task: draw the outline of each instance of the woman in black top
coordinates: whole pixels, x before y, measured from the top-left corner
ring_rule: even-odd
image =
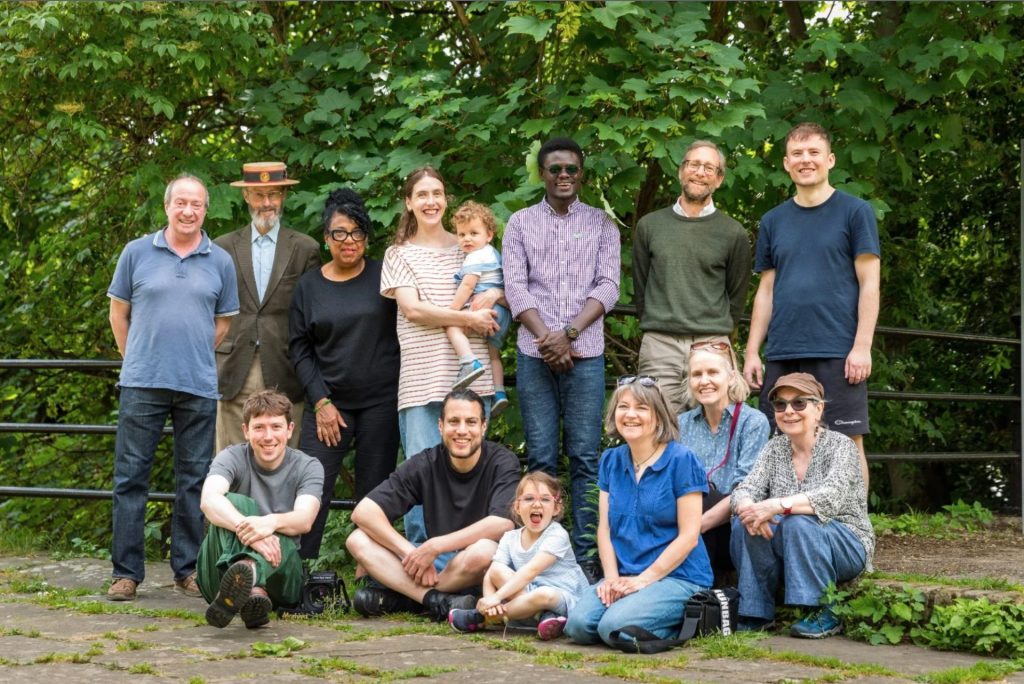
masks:
[[[307,403],[299,449],[320,460],[324,468],[324,491],[320,511],[310,532],[302,537],[300,555],[305,559],[318,557],[328,511],[344,455],[355,442],[355,497],[359,500],[395,470],[399,441],[397,402],[400,354],[396,331],[396,302],[379,295],[382,262],[364,257],[372,226],[361,197],[349,189],[338,189],[329,194],[323,211],[324,247],[332,257],[328,263],[303,275],[296,287],[290,311],[290,355],[298,377],[304,386]]]

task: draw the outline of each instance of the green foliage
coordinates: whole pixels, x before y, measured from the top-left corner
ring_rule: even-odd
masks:
[[[1024,668],[1024,660],[1019,660],[1008,662],[988,662],[980,661],[968,668],[955,667],[943,671],[930,673],[919,678],[919,680],[928,684],[971,684],[984,681],[1000,681],[1005,680],[1007,676]]]
[[[865,581],[850,590],[829,592],[826,599],[838,617],[843,620],[845,632],[849,637],[877,645],[899,643],[909,636],[912,630],[927,619],[928,607],[925,594],[916,588],[898,589]]]
[[[875,644],[894,644],[906,641],[943,650],[957,650],[1002,657],[1024,658],[1024,604],[1009,601],[993,603],[986,598],[976,599],[958,598],[947,605],[930,605],[923,592],[913,587],[899,589],[865,580],[851,588],[843,590],[829,589],[825,599],[844,623],[845,632],[849,637]]]
[[[117,358],[107,319],[106,289],[122,245],[162,224],[161,193],[167,179],[187,169],[209,180],[211,203],[206,228],[215,237],[247,221],[240,194],[229,186],[244,161],[280,158],[301,181],[286,202],[287,223],[316,236],[323,196],[337,185],[350,185],[364,194],[378,230],[369,254],[381,256],[402,206],[398,194],[403,175],[426,162],[439,165],[457,202],[472,197],[490,205],[501,219],[541,197],[529,152],[551,134],[573,135],[587,150],[584,202],[608,207],[623,228],[623,302],[632,297],[631,234],[639,216],[671,202],[678,192],[675,168],[692,138],[709,136],[721,142],[731,161],[715,203],[754,231],[760,215],[792,193],[781,163],[781,139],[793,123],[814,118],[836,133],[834,183],[870,199],[879,217],[883,252],[882,325],[1016,335],[1010,315],[1019,305],[1018,194],[1019,141],[1005,132],[1021,129],[1024,5],[1016,3],[533,3],[277,3],[29,2],[0,4],[0,260],[0,358]],[[891,336],[876,340],[873,389],[1013,393],[1015,349]],[[869,451],[1011,451],[1013,405],[875,401]],[[11,422],[114,423],[117,401],[110,371],[5,371],[0,409]],[[0,480],[8,484],[110,489],[113,439],[100,436],[1,435]],[[890,510],[943,505],[959,497],[999,506],[1014,486],[1007,463],[873,466],[874,503]],[[0,503],[4,528],[45,530],[48,545],[60,548],[76,537],[106,547],[110,526],[109,503],[11,499]],[[632,369],[640,335],[634,318],[608,320],[610,373]],[[150,554],[162,554],[169,532],[166,506],[149,506]],[[158,451],[151,489],[170,492],[174,481],[167,439]],[[519,416],[512,411],[496,423],[500,439],[522,450]],[[511,339],[504,358],[513,373]]]
[[[958,535],[964,532],[973,532],[985,528],[993,521],[993,513],[976,501],[972,504],[965,504],[962,499],[955,503],[942,506],[943,512],[931,514],[912,511],[895,516],[872,513],[868,514],[877,535],[890,534],[922,536],[944,538]]]
[[[950,605],[935,607],[928,623],[914,631],[914,639],[917,643],[944,650],[970,651],[994,656],[1024,658],[1024,605],[1017,603],[990,603],[985,597],[977,600],[959,600]]]
[[[294,652],[306,648],[306,642],[294,637],[288,637],[279,643],[255,642],[251,645],[253,655],[260,657],[285,657],[289,656]]]

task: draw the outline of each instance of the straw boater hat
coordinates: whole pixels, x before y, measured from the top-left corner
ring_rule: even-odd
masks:
[[[286,165],[281,162],[256,162],[243,164],[243,180],[233,182],[229,185],[235,187],[278,186],[287,186],[297,184],[298,180],[288,178]]]

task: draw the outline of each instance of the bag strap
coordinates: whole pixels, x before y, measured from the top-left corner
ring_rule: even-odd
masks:
[[[688,600],[684,607],[683,621],[678,638],[682,643],[696,637],[702,621],[704,617],[704,608],[700,603]]]
[[[729,457],[734,434],[738,425],[740,413],[743,403],[737,401],[732,417],[723,460],[706,474],[710,484],[710,476],[717,470],[723,467],[727,462]]]
[[[652,633],[638,626],[630,625],[612,631],[609,635],[609,639],[614,647],[625,653],[634,654],[652,654],[662,652],[683,644],[686,639],[660,639]],[[624,635],[631,638],[627,639],[620,638]]]

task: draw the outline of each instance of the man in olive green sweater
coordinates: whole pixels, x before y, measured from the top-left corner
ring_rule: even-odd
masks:
[[[715,207],[712,196],[725,177],[725,157],[716,145],[710,141],[698,140],[691,143],[678,170],[682,192],[677,202],[643,217],[638,223],[633,247],[634,299],[641,328],[644,333],[640,351],[638,372],[656,377],[674,412],[680,413],[693,405],[688,379],[688,363],[691,345],[706,341],[727,343],[742,314],[751,273],[751,249],[747,233],[739,223]],[[734,365],[735,355],[723,349]]]

